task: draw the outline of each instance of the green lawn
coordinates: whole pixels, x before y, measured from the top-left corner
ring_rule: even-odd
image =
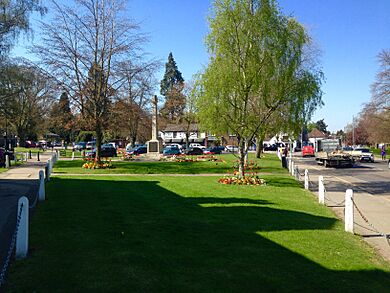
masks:
[[[222,159],[222,162],[184,162],[180,163],[176,162],[144,162],[134,161],[130,162],[120,161],[114,161],[113,164],[116,167],[112,169],[97,169],[91,170],[82,168],[83,161],[79,160],[69,161],[58,161],[54,168],[54,173],[73,174],[173,174],[220,174],[237,169],[236,157],[233,155],[226,154],[228,155],[220,155],[217,157]],[[261,159],[255,159],[254,154],[250,154],[249,161],[256,162],[258,167],[254,170],[255,172],[272,173],[277,173],[282,174],[288,172],[282,168],[280,160],[274,154],[267,154]]]
[[[47,185],[47,199],[35,212],[30,228],[30,255],[27,259],[14,263],[10,269],[8,292],[270,292],[390,292],[390,266],[381,260],[359,237],[343,232],[343,226],[327,208],[317,204],[312,194],[303,190],[298,182],[286,175],[263,176],[267,181],[267,186],[226,186],[217,183],[217,177],[189,176],[170,177],[166,176],[96,177],[54,177]]]

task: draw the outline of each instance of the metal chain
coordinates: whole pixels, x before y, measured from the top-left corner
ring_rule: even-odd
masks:
[[[36,204],[37,204],[39,195],[39,190],[36,194],[36,196],[34,202],[28,207],[31,209],[35,208]]]
[[[390,246],[390,234],[386,234],[381,232],[372,224],[371,224],[358,207],[353,198],[352,201],[352,202],[354,206],[363,220],[372,228],[374,232],[378,233],[378,234],[386,239],[389,246]]]
[[[345,199],[338,203],[332,200],[327,197],[326,198],[327,191],[325,185],[326,184],[323,184],[324,190],[324,196],[325,200],[326,200],[336,205],[334,206],[337,207],[344,207],[345,205]]]
[[[5,280],[4,280],[6,275],[12,254],[16,244],[16,239],[20,223],[23,209],[23,202],[20,207],[19,213],[17,219],[15,230],[12,236],[11,242],[5,260],[3,267],[0,274],[0,287],[4,284]]]

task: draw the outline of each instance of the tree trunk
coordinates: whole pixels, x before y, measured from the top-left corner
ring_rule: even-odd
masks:
[[[238,169],[239,175],[238,173],[239,178],[243,178],[245,174],[245,154],[246,156],[245,147],[245,140],[240,137],[237,137],[238,141],[239,155],[239,171]]]
[[[96,154],[95,159],[97,163],[100,163],[101,161],[101,147],[102,143],[103,133],[102,127],[100,119],[97,119],[96,124],[95,130],[96,134]]]
[[[256,140],[256,158],[260,159],[261,153],[263,153],[263,144],[264,140],[263,137],[257,137]]]

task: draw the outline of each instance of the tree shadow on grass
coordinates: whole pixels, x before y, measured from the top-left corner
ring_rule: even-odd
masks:
[[[330,270],[306,257],[259,235],[265,232],[323,231],[331,229],[337,223],[334,218],[323,217],[295,211],[273,208],[272,202],[264,200],[233,197],[196,197],[184,198],[163,187],[157,181],[105,181],[55,178],[48,187],[48,201],[39,209],[32,227],[32,243],[35,251],[28,260],[16,264],[10,282],[10,292],[24,290],[67,292],[71,291],[118,292],[244,292],[279,291],[354,292],[359,291],[386,292],[390,285],[390,274],[380,270],[361,270],[351,271],[347,268],[338,270]],[[21,278],[26,281],[18,283]]]

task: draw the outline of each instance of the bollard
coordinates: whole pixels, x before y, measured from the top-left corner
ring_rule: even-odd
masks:
[[[324,205],[325,201],[325,190],[323,180],[323,176],[319,176],[319,188],[318,193],[319,199],[319,203]]]
[[[28,158],[31,159],[32,159],[32,154],[31,150],[29,150],[29,154]]]
[[[292,173],[292,161],[293,163],[292,158],[290,158],[288,164],[289,162],[288,166],[289,172]]]
[[[37,161],[40,161],[40,152],[38,150],[37,157]]]
[[[347,232],[354,233],[353,226],[354,215],[353,200],[353,190],[351,189],[347,189],[345,195],[345,231]]]
[[[28,248],[28,233],[29,229],[28,225],[29,221],[29,202],[27,197],[23,196],[18,199],[17,222],[17,229],[16,242],[15,255],[16,259],[22,259],[27,256]]]
[[[28,159],[28,152],[26,152],[25,155],[25,160],[27,163]]]
[[[295,169],[294,171],[295,167],[294,164],[295,166],[294,162],[291,162],[291,175],[294,176],[295,174],[294,175],[295,171]]]
[[[50,181],[50,160],[48,160],[45,167],[46,176],[46,180],[49,181]]]
[[[45,181],[44,172],[45,171],[41,170],[39,172],[39,191],[38,198],[39,196],[39,201],[44,201],[45,199],[45,186],[44,179]]]
[[[9,155],[6,155],[5,158],[5,168],[10,168],[10,164]]]
[[[75,152],[73,150],[72,155],[72,159],[71,160],[73,161],[75,156]]]
[[[305,169],[304,178],[304,187],[307,191],[309,188],[309,176],[308,169]]]

